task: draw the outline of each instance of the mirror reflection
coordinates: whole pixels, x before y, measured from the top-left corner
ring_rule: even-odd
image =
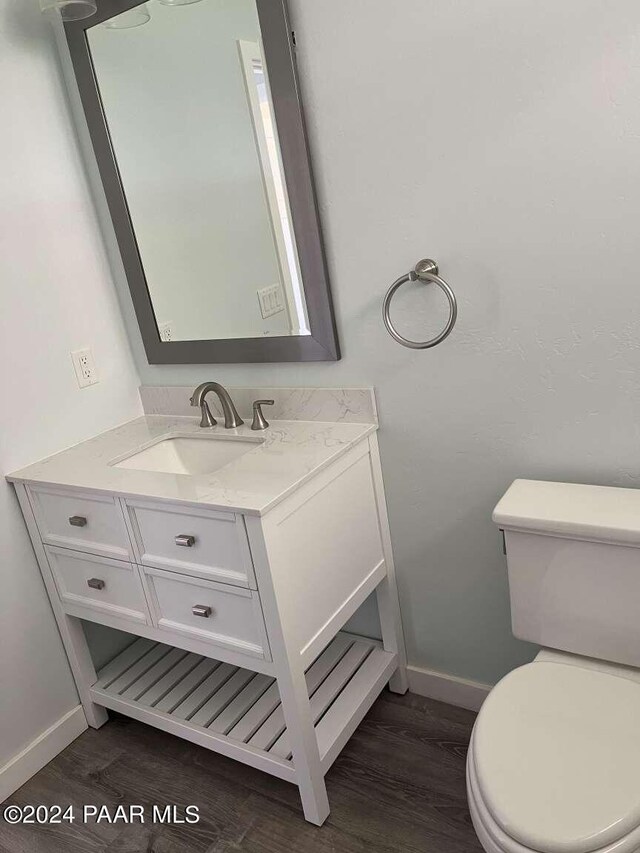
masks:
[[[255,0],[150,0],[86,31],[102,102],[161,339],[177,341],[309,335],[309,325],[278,140]]]

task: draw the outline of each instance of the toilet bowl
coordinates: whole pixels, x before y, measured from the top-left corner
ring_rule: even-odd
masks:
[[[554,652],[542,652],[535,661],[511,672],[493,689],[481,709],[474,728],[467,759],[467,789],[470,812],[478,838],[487,853],[626,853],[640,849],[640,673],[636,669]]]

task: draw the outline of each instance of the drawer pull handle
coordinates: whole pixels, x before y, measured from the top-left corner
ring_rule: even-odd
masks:
[[[205,618],[209,618],[212,614],[212,608],[208,606],[200,605],[195,605],[192,609],[193,615]]]
[[[190,547],[194,547],[196,540],[193,535],[179,535],[175,537],[175,543],[177,546]]]
[[[76,527],[85,527],[87,524],[87,518],[80,516],[71,516],[69,520],[70,525]]]
[[[88,579],[87,583],[90,588],[98,590],[103,590],[106,584],[104,580],[96,578]]]

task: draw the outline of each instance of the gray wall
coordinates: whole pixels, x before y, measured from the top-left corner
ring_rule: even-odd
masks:
[[[334,365],[148,367],[128,306],[126,311],[141,377],[146,384],[192,384],[208,378],[239,385],[376,385],[382,427],[380,438],[410,662],[489,682],[530,656],[533,650],[511,638],[505,566],[499,536],[489,518],[495,502],[515,476],[635,486],[638,482],[640,391],[639,313],[640,123],[640,65],[637,58],[640,8],[636,0],[519,0],[403,0],[395,5],[383,0],[291,0],[319,194],[344,360]],[[415,352],[398,347],[384,331],[380,317],[381,299],[389,283],[424,255],[435,257],[460,298],[460,320],[452,337],[436,350]],[[395,307],[395,319],[409,335],[431,334],[443,320],[444,308],[438,293],[406,288]]]
[[[50,31],[36,4],[0,0],[0,53],[2,57],[1,112],[6,118],[0,138],[2,173],[0,201],[0,468],[3,473],[16,469],[140,414],[136,373],[122,323],[101,238],[60,83]],[[79,703],[77,694],[27,533],[12,488],[0,478],[0,768]],[[101,383],[82,391],[77,386],[69,352],[87,346],[92,346]]]

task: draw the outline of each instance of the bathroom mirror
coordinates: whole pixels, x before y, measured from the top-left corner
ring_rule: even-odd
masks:
[[[295,63],[295,41],[284,0],[99,0],[96,16],[65,24],[66,38],[103,187],[149,362],[154,364],[336,360],[339,354]]]

